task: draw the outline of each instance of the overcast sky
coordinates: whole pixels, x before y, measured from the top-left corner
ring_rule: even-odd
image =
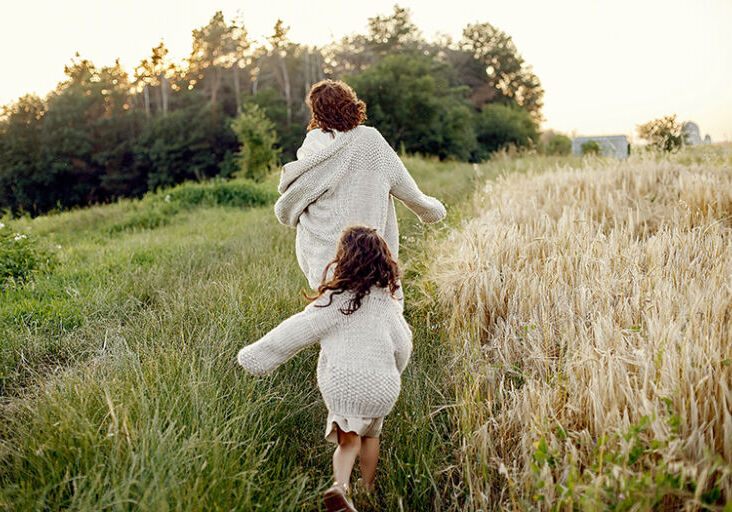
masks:
[[[410,8],[415,23],[429,40],[439,31],[458,38],[466,23],[487,21],[510,34],[527,63],[532,65],[545,90],[544,127],[577,134],[625,134],[634,137],[636,125],[662,115],[677,113],[680,119],[697,121],[702,135],[709,133],[714,140],[732,140],[732,7],[732,0],[525,0],[520,2],[480,0],[404,1],[398,4]],[[326,0],[272,0],[260,1],[128,0],[124,2],[101,2],[97,0],[0,0],[0,70],[0,104],[5,104],[30,91],[45,96],[63,77],[63,67],[77,51],[99,66],[112,64],[118,56],[129,72],[162,38],[174,58],[183,59],[190,51],[192,29],[205,25],[216,10],[222,10],[228,19],[241,12],[250,35],[260,39],[268,35],[278,17],[291,27],[290,39],[303,44],[323,44],[350,33],[365,31],[368,16],[392,13],[393,0],[354,2]]]

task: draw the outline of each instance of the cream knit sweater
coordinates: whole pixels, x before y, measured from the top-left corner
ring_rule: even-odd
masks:
[[[319,341],[321,348],[317,369],[317,379],[320,391],[328,410],[339,415],[374,418],[385,416],[393,408],[400,391],[400,376],[408,362],[412,347],[412,332],[401,313],[402,307],[390,294],[387,289],[374,287],[368,295],[363,298],[361,307],[349,316],[339,311],[352,296],[351,292],[333,295],[333,303],[326,307],[315,307],[316,304],[328,304],[327,296],[322,297],[276,327],[259,340],[241,349],[238,354],[238,363],[254,375],[261,375],[271,371],[306,346]]]
[[[341,131],[334,130],[330,133],[324,132],[318,128],[316,128],[308,131],[301,147],[297,150],[296,155],[298,159],[304,159],[306,156],[324,148],[334,141],[335,139],[341,135]]]
[[[426,223],[438,222],[446,216],[445,208],[439,200],[422,193],[398,156],[375,128],[359,126],[349,131],[340,133],[332,142],[296,161],[288,163],[283,167],[279,188],[281,196],[274,206],[276,216],[281,223],[297,228],[296,247],[297,260],[313,290],[321,283],[325,267],[335,256],[338,241],[343,230],[350,225],[363,224],[374,227],[387,243],[394,258],[398,258],[399,234],[392,196],[400,200]]]

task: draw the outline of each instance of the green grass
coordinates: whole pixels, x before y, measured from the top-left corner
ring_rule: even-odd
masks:
[[[220,187],[216,193],[162,191],[151,197],[35,218],[3,219],[15,231],[31,234],[56,255],[56,267],[25,285],[0,291],[0,510],[318,510],[320,493],[329,482],[332,446],[323,439],[325,412],[315,381],[316,346],[307,349],[265,379],[248,376],[234,364],[236,351],[306,305],[298,292],[307,285],[294,258],[294,231],[276,223],[271,207],[276,176],[257,189],[264,192],[253,201],[232,203],[226,186],[250,189],[238,181],[216,185],[186,185],[190,188]],[[407,318],[415,329],[415,353],[404,376],[403,395],[385,423],[376,510],[421,510],[459,508],[462,498],[450,483],[453,452],[450,418],[442,407],[453,401],[444,368],[449,355],[445,336],[433,312],[419,307],[418,283],[425,264],[424,241],[447,230],[448,226],[426,227],[400,205],[398,212],[403,239],[402,259],[406,269]],[[452,223],[459,221],[461,206],[475,189],[476,171],[468,164],[406,158],[407,165],[424,190],[445,200]],[[499,159],[481,167],[484,180],[513,165]],[[135,222],[149,214],[152,222]]]

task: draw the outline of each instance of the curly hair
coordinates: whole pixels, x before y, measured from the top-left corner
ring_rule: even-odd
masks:
[[[326,79],[312,85],[306,101],[312,112],[312,117],[307,129],[320,128],[323,132],[331,133],[335,130],[343,132],[348,131],[356,127],[367,119],[366,112],[366,104],[359,99],[351,87],[344,82]]]
[[[316,307],[326,307],[331,305],[334,295],[349,291],[354,292],[346,307],[338,310],[345,315],[350,315],[359,309],[363,298],[368,294],[373,286],[388,288],[393,298],[399,287],[398,281],[400,276],[398,264],[393,258],[387,244],[374,228],[363,226],[353,226],[344,230],[339,241],[336,258],[327,265],[323,274],[323,282],[319,287],[315,296],[304,295],[311,301],[316,300],[332,289],[328,304],[316,305]],[[332,264],[336,265],[332,278],[326,281],[328,272]]]

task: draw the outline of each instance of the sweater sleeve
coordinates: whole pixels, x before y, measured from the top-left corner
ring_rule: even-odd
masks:
[[[399,325],[395,333],[394,346],[395,350],[394,355],[397,368],[401,375],[409,362],[412,350],[412,333],[411,329],[402,315],[398,314]]]
[[[425,223],[435,223],[445,218],[446,212],[444,205],[436,198],[426,195],[421,191],[401,160],[384,139],[383,145],[387,146],[382,150],[382,168],[386,170],[392,181],[390,193],[401,201]]]
[[[313,153],[314,151],[312,143],[312,138],[310,134],[313,132],[308,132],[302,144],[296,152],[296,157],[299,161],[304,158],[308,155]]]
[[[270,372],[288,360],[300,350],[309,345],[319,340],[326,329],[327,324],[320,319],[314,321],[313,316],[319,315],[317,311],[312,308],[306,308],[305,310],[292,316],[281,323],[257,341],[243,348],[238,352],[237,361],[245,369],[254,375],[263,375]]]

